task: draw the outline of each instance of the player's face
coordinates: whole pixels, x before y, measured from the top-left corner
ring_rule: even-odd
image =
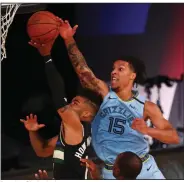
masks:
[[[111,73],[111,85],[112,89],[120,89],[124,87],[125,87],[132,82],[131,80],[135,79],[135,73],[130,69],[129,64],[128,62],[122,60],[119,60],[115,61],[113,65],[113,69]]]
[[[88,105],[89,100],[86,98],[81,96],[77,96],[74,98],[73,99],[70,105],[74,111],[78,114],[82,122],[83,121],[87,121],[85,120],[89,121],[89,117],[91,117],[91,115],[94,115],[93,110],[89,104]]]
[[[71,104],[70,105],[74,111],[78,112],[76,113],[82,113],[80,112],[84,109],[85,101],[86,103],[86,98],[79,96],[77,96],[73,98]]]

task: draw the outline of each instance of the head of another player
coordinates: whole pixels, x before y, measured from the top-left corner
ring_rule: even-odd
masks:
[[[113,169],[113,174],[116,179],[133,180],[135,180],[140,173],[142,168],[142,160],[134,153],[127,151],[128,152],[124,152],[118,155],[114,164]]]
[[[80,90],[79,94],[75,97],[73,98],[71,103],[70,105],[75,112],[79,115],[81,121],[87,122],[91,122],[95,116],[97,112],[101,101],[100,100],[101,98],[95,93],[89,90],[85,89],[81,90]]]
[[[132,56],[122,56],[114,61],[113,65],[113,69],[111,73],[111,88],[118,92],[122,90],[126,87],[133,87],[134,83],[139,84],[140,84],[144,83],[146,76],[146,71],[144,63],[139,59],[136,58]]]

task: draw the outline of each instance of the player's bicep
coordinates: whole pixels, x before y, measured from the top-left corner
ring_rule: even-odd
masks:
[[[151,102],[146,102],[146,106],[145,104],[146,110],[145,108],[148,117],[156,128],[161,129],[168,129],[172,128],[172,125],[163,117],[162,113],[157,105]]]
[[[58,135],[44,142],[43,147],[43,155],[41,156],[46,157],[53,155],[54,150],[56,146],[56,143],[58,139]]]

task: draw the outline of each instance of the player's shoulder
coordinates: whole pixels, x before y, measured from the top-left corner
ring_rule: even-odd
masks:
[[[133,90],[132,93],[134,94],[133,99],[137,102],[142,105],[144,105],[146,101],[146,97],[143,95],[142,95],[137,91]]]
[[[103,101],[114,99],[118,98],[117,97],[116,93],[110,88],[112,87],[109,87],[108,93],[103,97]]]
[[[154,103],[150,101],[146,101],[145,104],[145,108],[144,106],[145,111],[149,112],[153,112],[158,109],[158,106]]]

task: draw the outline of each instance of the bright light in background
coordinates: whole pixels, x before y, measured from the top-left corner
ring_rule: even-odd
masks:
[[[170,113],[171,111],[174,98],[177,86],[177,83],[173,83],[173,86],[172,87],[168,87],[164,84],[161,84],[160,95],[160,103],[164,113],[163,114],[165,119],[169,119]],[[157,88],[155,85],[154,87],[150,89],[151,93],[151,100],[149,100],[155,103],[157,102],[158,96]],[[143,86],[139,86],[138,91],[139,89],[140,94],[146,96],[147,98],[147,93],[144,91],[144,87]]]

